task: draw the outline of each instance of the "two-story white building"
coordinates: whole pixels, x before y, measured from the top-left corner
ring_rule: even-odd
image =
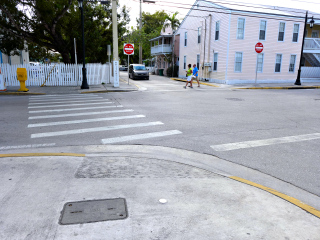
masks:
[[[180,62],[179,77],[185,77],[188,64],[198,64],[200,79],[212,82],[229,84],[250,83],[295,82],[299,66],[304,26],[305,14],[303,10],[263,6],[257,7],[253,6],[249,7],[245,6],[225,4],[217,4],[207,1],[196,1],[182,22],[175,35],[180,36]],[[317,55],[309,55],[304,59],[312,66],[317,67]],[[255,51],[255,47],[258,42],[263,43],[263,50],[260,54]],[[313,45],[312,54],[317,54],[318,49]],[[312,32],[308,30],[308,35],[311,36]],[[311,63],[311,57],[315,63]],[[315,40],[310,40],[313,44]],[[316,33],[313,33],[315,38]]]

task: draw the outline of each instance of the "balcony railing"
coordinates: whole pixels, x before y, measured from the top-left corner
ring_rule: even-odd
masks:
[[[320,39],[318,38],[305,38],[304,47],[304,51],[316,50],[320,51]]]
[[[151,47],[151,54],[156,55],[167,53],[172,53],[172,45],[170,44],[161,44],[163,45],[159,45]]]

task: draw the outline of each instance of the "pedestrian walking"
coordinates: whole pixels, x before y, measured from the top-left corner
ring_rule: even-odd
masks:
[[[198,87],[200,87],[200,85],[198,77],[198,69],[195,63],[193,66],[193,74],[192,79],[196,79],[197,83],[198,83]]]
[[[188,70],[186,71],[187,81],[186,86],[184,86],[185,89],[188,85],[189,84],[191,85],[188,87],[193,88],[192,83],[192,73],[193,71],[191,67],[191,64],[188,64]]]

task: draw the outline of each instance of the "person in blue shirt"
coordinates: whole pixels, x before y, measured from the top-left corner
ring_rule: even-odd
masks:
[[[193,78],[195,78],[198,84],[198,87],[200,87],[200,85],[198,77],[198,67],[197,69],[196,64],[194,64],[193,67]]]

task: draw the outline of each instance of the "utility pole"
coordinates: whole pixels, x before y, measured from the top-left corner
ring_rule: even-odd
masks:
[[[118,38],[117,19],[117,2],[116,0],[112,0],[112,16],[113,34],[113,64],[114,82],[114,87],[119,87],[119,65],[118,46]]]
[[[142,64],[142,43],[141,38],[142,22],[142,0],[140,0],[140,14],[139,29],[140,40],[139,45],[139,64]]]
[[[142,43],[141,38],[142,22],[142,2],[151,3],[155,3],[155,1],[149,0],[140,0],[140,14],[139,29],[140,38],[139,47],[139,64],[142,64]]]

